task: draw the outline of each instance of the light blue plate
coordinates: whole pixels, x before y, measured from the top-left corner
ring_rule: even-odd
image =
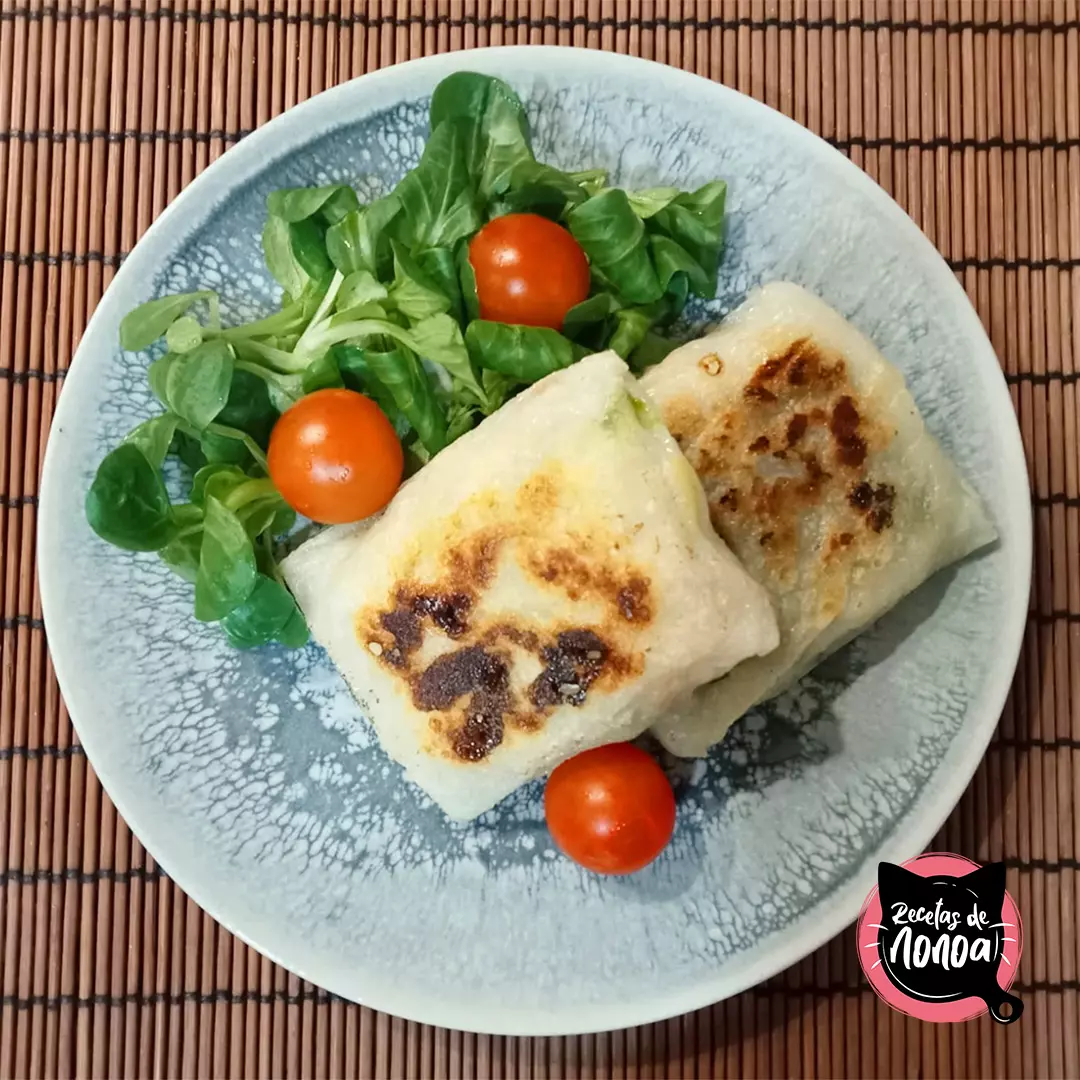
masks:
[[[850,923],[873,882],[877,860],[910,858],[929,841],[966,787],[998,719],[1017,657],[1027,601],[1031,537],[1026,470],[1010,401],[990,345],[954,276],[904,213],[853,165],[797,125],[750,99],[681,71],[616,54],[530,47],[443,55],[387,69],[322,94],[251,135],[198,178],[157,222],[125,263],[93,317],[60,400],[47,455],[40,513],[40,586],[56,672],[88,755],[120,812],[172,877],[225,926],[295,972],[339,994],[407,1018],[492,1033],[574,1033],[643,1023],[696,1008],[742,990],[800,959]],[[250,319],[275,301],[259,244],[266,193],[278,187],[350,181],[366,196],[382,193],[416,162],[425,139],[428,95],[441,77],[462,67],[508,79],[527,101],[538,156],[565,168],[607,167],[620,186],[696,185],[719,176],[729,181],[730,232],[717,301],[696,316],[712,320],[734,307],[755,284],[782,277],[810,287],[866,331],[905,374],[930,426],[990,506],[1002,539],[994,551],[934,580],[793,692],[742,720],[711,760],[683,769],[676,839],[653,867],[627,880],[592,877],[555,853],[544,828],[539,784],[523,790],[470,827],[452,826],[383,754],[322,650],[231,652],[219,630],[194,621],[190,590],[152,556],[131,556],[108,547],[89,531],[81,506],[98,461],[130,428],[155,410],[145,379],[147,356],[120,352],[116,331],[123,313],[154,294],[208,287],[221,292],[226,319]]]

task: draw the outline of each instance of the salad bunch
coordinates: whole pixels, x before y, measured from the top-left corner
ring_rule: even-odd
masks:
[[[378,510],[393,494],[405,469],[416,469],[528,385],[596,351],[613,348],[637,371],[661,359],[677,344],[665,333],[691,296],[713,297],[723,241],[725,186],[719,179],[689,193],[670,186],[634,192],[608,186],[604,170],[564,171],[535,159],[525,108],[507,84],[489,76],[461,71],[440,82],[431,99],[429,137],[419,163],[389,193],[363,206],[348,184],[273,191],[261,241],[267,268],[282,289],[280,309],[256,321],[224,327],[216,293],[204,291],[155,298],[127,314],[119,329],[123,349],[140,352],[164,341],[146,376],[164,411],[141,424],[103,459],[86,499],[87,520],[103,539],[126,550],[152,552],[194,586],[195,618],[219,622],[234,646],[304,645],[309,631],[277,568],[282,541],[300,513],[324,524],[356,520]],[[178,461],[184,499],[172,500],[163,470],[170,455]]]

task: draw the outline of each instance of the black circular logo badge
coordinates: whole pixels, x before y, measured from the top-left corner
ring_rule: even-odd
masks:
[[[1021,927],[1014,903],[1006,892],[1004,863],[994,863],[980,868],[956,855],[926,855],[903,866],[879,863],[878,888],[869,899],[859,920],[860,961],[875,990],[891,1005],[921,1019],[940,1021],[964,1020],[988,1010],[996,1021],[1008,1024],[1018,1019],[1024,1010],[1022,1000],[1007,992],[1013,980],[1021,946]]]

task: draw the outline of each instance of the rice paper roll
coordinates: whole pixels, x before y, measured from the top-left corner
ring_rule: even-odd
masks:
[[[781,646],[768,656],[745,661],[724,678],[697,691],[687,707],[671,711],[652,730],[668,750],[682,756],[704,755],[751,706],[784,690],[826,656],[862,631],[938,570],[994,540],[995,532],[981,503],[927,429],[899,371],[885,360],[872,342],[825,303],[797,285],[780,282],[761,287],[712,334],[675,350],[640,383],[703,482],[713,525],[752,576],[770,592],[780,625]]]
[[[314,633],[343,674],[386,751],[454,819],[472,819],[518,787],[585,748],[635,737],[691,689],[776,646],[779,634],[765,591],[749,577],[710,526],[702,487],[668,432],[642,400],[623,362],[609,351],[540,380],[445,450],[404,486],[375,523],[329,529],[296,550],[283,564],[285,576]]]

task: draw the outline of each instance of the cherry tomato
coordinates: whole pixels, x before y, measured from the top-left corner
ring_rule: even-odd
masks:
[[[384,507],[400,485],[404,463],[402,446],[388,418],[371,399],[351,390],[330,388],[310,394],[288,409],[278,420],[271,433],[268,456],[270,476],[281,495],[297,512],[323,524],[341,524],[363,519]]]
[[[585,751],[559,765],[549,777],[545,791],[545,812],[548,828],[557,846],[568,856],[590,871],[603,874],[629,874],[642,868],[655,859],[671,839],[677,810],[672,789],[662,769],[650,755],[630,743],[616,743]]]
[[[475,274],[481,318],[504,323],[545,327],[560,330],[568,309],[587,298],[590,283],[589,268],[585,254],[568,230],[541,216],[529,213],[518,213],[495,218],[480,230],[469,244],[469,259]]]

